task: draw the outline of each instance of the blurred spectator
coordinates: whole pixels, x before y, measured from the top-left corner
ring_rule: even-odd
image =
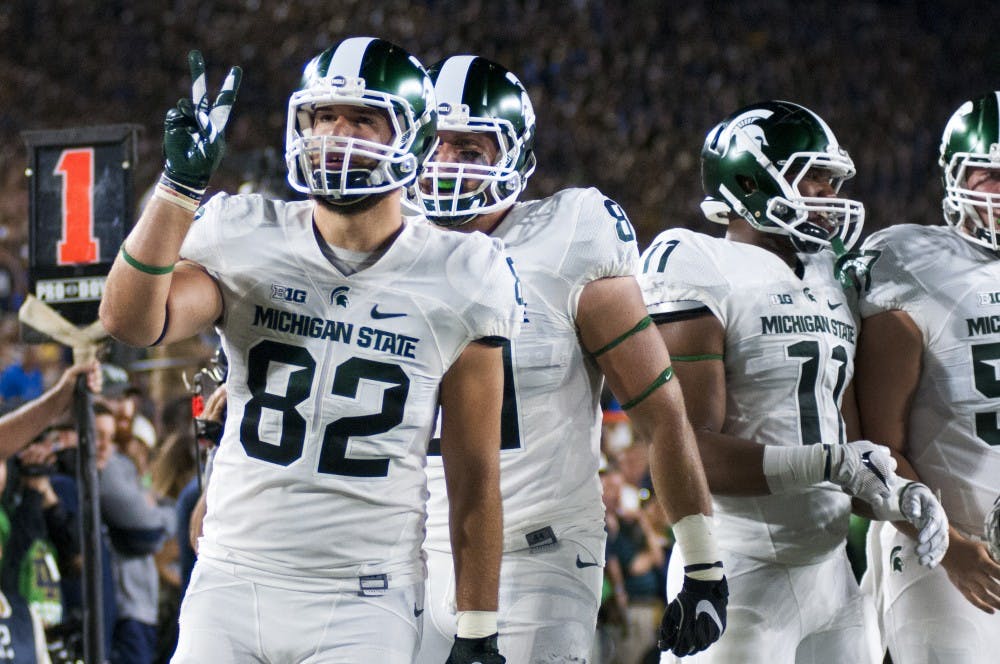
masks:
[[[114,630],[117,620],[116,582],[107,529],[102,518],[98,554],[100,559],[95,566],[100,569],[103,619],[104,637],[104,653],[111,653]],[[61,635],[67,644],[75,642],[78,648],[82,647],[83,599],[82,579],[76,575],[64,575],[61,584],[64,607],[64,628]],[[98,472],[102,473],[114,452],[114,418],[102,403],[96,402],[93,407],[95,427],[94,434],[94,460]],[[55,492],[72,520],[80,519],[80,508],[74,461],[72,469],[66,474],[59,473],[52,476],[51,481]],[[74,435],[72,439],[75,453],[76,439]]]
[[[196,443],[193,432],[193,424],[189,424],[186,430],[169,433],[160,447],[156,450],[151,467],[152,488],[155,495],[171,503],[175,503],[182,489],[196,474]]]
[[[603,409],[602,432],[601,448],[603,453],[610,458],[614,458],[624,449],[632,444],[633,436],[631,424],[627,415],[620,407],[616,401],[612,401],[608,406]]]
[[[115,440],[118,423],[116,416],[108,409],[95,404],[95,426],[97,438],[101,440],[101,449],[111,448],[100,476],[100,499],[102,518],[108,528],[112,552],[112,567],[116,585],[115,594],[118,616],[114,626],[110,661],[114,664],[150,664],[155,654],[158,605],[158,576],[153,555],[162,546],[163,540],[174,531],[173,507],[159,507],[152,494],[143,487],[136,466],[131,459],[107,441]]]
[[[43,438],[29,446],[15,457],[16,483],[20,485],[11,498],[16,510],[12,523],[11,553],[16,548],[13,543],[16,538],[23,547],[17,554],[23,557],[20,566],[15,568],[4,566],[2,583],[8,586],[16,580],[9,575],[15,574],[20,592],[38,613],[44,626],[51,627],[63,621],[63,608],[60,585],[62,576],[79,576],[81,564],[77,524],[67,513],[52,485],[49,477],[55,470],[55,455],[50,442]]]
[[[168,434],[163,443],[156,451],[151,468],[153,493],[158,497],[160,505],[172,508],[172,518],[176,519],[177,504],[185,487],[197,474],[196,447],[192,424],[188,422],[187,430]],[[158,615],[157,662],[166,662],[173,653],[177,638],[177,624],[182,593],[182,580],[180,542],[187,538],[187,531],[174,528],[175,532],[165,540],[161,549],[154,557],[159,578],[159,604]]]
[[[0,584],[0,631],[4,637],[0,642],[0,660],[45,664],[49,663],[43,625],[37,610],[20,590],[20,571],[26,564],[30,570],[31,561],[27,558],[27,549],[35,533],[26,531],[26,521],[34,524],[38,519],[39,510],[35,500],[17,510],[12,518],[0,506],[0,559],[3,571],[3,580]],[[0,492],[7,488],[8,464],[0,461]]]
[[[0,372],[0,397],[3,401],[18,404],[38,398],[44,392],[44,377],[40,361],[38,348],[32,345],[20,346],[20,352],[17,357]]]
[[[26,602],[33,617],[37,619],[37,639],[44,647],[47,632],[56,631],[62,626],[64,618],[61,579],[79,577],[81,565],[78,525],[62,504],[50,481],[50,475],[55,469],[55,453],[50,439],[43,434],[8,463],[13,470],[4,506],[10,509],[9,536],[3,538],[3,560],[0,586],[6,599]],[[25,652],[12,658],[16,661],[29,661]],[[0,462],[6,482],[8,464]],[[36,660],[49,661],[36,653]]]
[[[656,530],[640,500],[641,489],[629,483],[627,475],[622,471],[617,512],[608,518],[608,558],[616,559],[621,568],[626,609],[625,616],[627,637],[618,644],[616,660],[622,664],[639,664],[646,653],[656,645],[657,628],[663,611],[665,551],[664,532]],[[635,504],[625,502],[626,497]],[[650,494],[646,489],[647,503]]]
[[[618,518],[620,505],[621,489],[624,483],[624,479],[620,471],[606,463],[599,471],[602,485],[602,497],[605,507],[605,520],[609,538],[606,545],[604,590],[602,594],[602,604],[599,610],[595,646],[594,659],[597,664],[613,664],[622,662],[617,656],[622,643],[629,637],[627,619],[628,599],[625,589],[624,573],[616,552],[611,547],[611,540],[620,530]]]
[[[645,489],[647,497],[652,488],[649,464],[649,447],[646,443],[639,441],[620,450],[613,456],[616,467],[620,470],[624,478],[624,484],[622,488],[621,509],[624,513],[631,515],[639,510],[640,502],[640,493]]]
[[[118,367],[105,365],[105,382],[102,399],[115,418],[115,444],[118,450],[132,461],[143,486],[149,489],[151,482],[151,459],[157,440],[156,430],[150,420],[141,410],[144,405],[144,400],[141,391],[130,383],[128,373]]]

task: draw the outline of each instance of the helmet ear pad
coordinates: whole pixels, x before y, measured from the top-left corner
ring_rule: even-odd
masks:
[[[757,192],[759,188],[755,179],[749,176],[741,174],[737,174],[735,178],[740,188],[745,194],[749,195]]]

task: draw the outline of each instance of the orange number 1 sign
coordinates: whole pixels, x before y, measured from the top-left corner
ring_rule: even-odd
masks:
[[[62,203],[62,238],[57,247],[57,263],[61,265],[98,262],[98,245],[94,233],[94,203],[93,199],[94,181],[94,148],[76,148],[62,151],[53,173],[63,178]]]

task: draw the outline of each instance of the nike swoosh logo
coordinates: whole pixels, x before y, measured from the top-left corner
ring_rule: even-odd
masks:
[[[407,313],[384,313],[377,310],[377,305],[374,305],[371,310],[370,314],[371,318],[376,319],[387,319],[407,316]]]
[[[601,564],[597,562],[584,562],[577,553],[576,562],[576,567],[581,569],[589,567],[599,566]]]
[[[833,303],[828,300],[827,301],[828,306],[831,311],[836,309],[843,305],[843,303],[842,302],[838,303]]]
[[[413,612],[415,617],[419,617],[423,614],[424,610],[423,608],[418,608],[415,604]]]
[[[886,478],[870,459],[872,451],[862,453],[862,463],[886,486],[888,486]]]
[[[708,615],[716,624],[720,632],[722,632],[723,628],[722,622],[713,604],[707,600],[700,600],[696,605],[694,618],[696,622],[701,614]]]

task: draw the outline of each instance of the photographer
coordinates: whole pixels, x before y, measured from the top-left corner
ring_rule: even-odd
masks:
[[[3,568],[2,586],[9,589],[15,582],[21,594],[38,613],[47,628],[61,622],[63,611],[60,584],[61,578],[79,576],[82,564],[76,521],[69,516],[53,487],[50,476],[55,470],[56,450],[47,436],[42,436],[15,457],[13,465],[17,469],[19,489],[13,496],[12,531]],[[7,565],[8,560],[20,561],[19,565]]]
[[[51,439],[39,436],[52,421],[66,413],[71,404],[78,375],[86,375],[89,389],[99,392],[101,384],[100,364],[88,361],[66,369],[57,383],[39,397],[0,417],[0,488],[7,488],[8,465],[15,473],[0,512],[0,628],[0,661],[48,662],[43,625],[56,625],[64,618],[60,585],[62,575],[78,575],[80,566],[80,553],[75,527],[54,490],[49,476],[56,461]]]
[[[59,593],[59,573],[51,543],[45,539],[47,525],[44,505],[51,499],[43,487],[41,493],[12,477],[12,490],[7,490],[8,468],[18,470],[18,463],[0,461],[0,491],[10,498],[0,505],[0,661],[31,662],[49,662],[45,642],[45,620],[54,625],[61,617],[61,605]]]

